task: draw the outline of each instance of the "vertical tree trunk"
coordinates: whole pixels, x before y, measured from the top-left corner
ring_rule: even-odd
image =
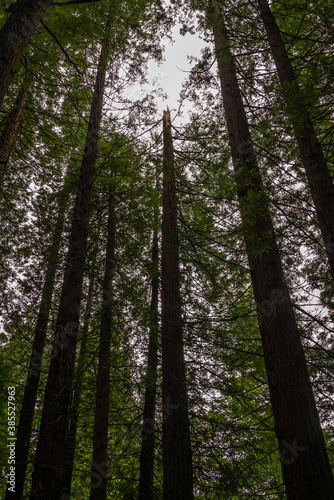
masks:
[[[31,83],[33,79],[33,74],[29,73],[25,79],[22,87],[17,97],[13,108],[8,117],[4,128],[0,137],[0,189],[1,189],[6,166],[10,153],[20,122],[21,116],[27,100]]]
[[[7,92],[15,70],[31,38],[35,31],[38,24],[43,17],[47,9],[52,2],[51,0],[32,0],[28,1],[18,1],[10,6],[10,15],[0,32],[0,110]]]
[[[163,138],[164,142],[163,159],[163,200],[161,286],[162,316],[162,363],[163,427],[163,500],[184,500],[193,499],[192,457],[190,437],[183,342],[180,291],[180,279],[177,222],[177,207],[174,168],[174,157],[171,128],[170,113],[168,109],[163,116]]]
[[[139,493],[138,500],[153,500],[154,443],[156,396],[158,354],[157,350],[158,346],[158,305],[159,283],[159,270],[158,261],[159,257],[158,240],[158,207],[154,207],[154,225],[152,251],[152,262],[151,303],[150,309],[151,313],[149,332],[149,339],[147,365],[144,409],[143,413],[142,436],[142,441],[140,459]]]
[[[101,120],[108,48],[108,39],[110,27],[108,20],[106,37],[102,45],[101,53],[96,78],[86,141],[82,162],[77,196],[74,209],[67,260],[57,319],[51,360],[46,388],[40,431],[36,455],[30,500],[59,500],[61,493],[61,483],[65,457],[65,446],[70,414],[75,359],[78,330],[83,277],[84,273],[91,198],[92,194]]]
[[[221,11],[216,0],[211,0],[214,39],[217,56],[225,114],[235,172],[241,216],[259,322],[275,426],[275,431],[278,442],[284,482],[289,500],[328,500],[334,498],[334,483],[323,436],[310,382],[305,359],[291,302],[285,280],[268,205],[251,140],[248,123],[239,88],[235,69],[228,41]]]
[[[93,457],[92,466],[90,500],[106,500],[106,492],[108,473],[108,427],[110,384],[110,365],[111,359],[110,355],[111,343],[112,313],[112,283],[114,271],[116,230],[115,229],[115,198],[114,193],[110,190],[109,203],[109,208],[107,236],[107,245],[105,271],[103,285],[103,297],[99,352],[99,360],[97,382],[95,416],[94,424]]]
[[[15,473],[15,493],[7,490],[5,500],[20,500],[23,494],[23,490],[28,458],[30,440],[39,384],[41,368],[46,338],[48,321],[51,307],[55,276],[58,262],[58,256],[61,243],[65,212],[67,206],[70,187],[68,177],[66,175],[63,189],[60,193],[57,218],[52,241],[47,252],[48,262],[36,326],[34,332],[34,337],[27,378],[23,397],[18,426],[15,455],[16,456]]]
[[[89,334],[89,325],[91,317],[91,309],[94,284],[94,278],[92,274],[90,277],[88,295],[83,327],[81,333],[82,340],[81,341],[79,356],[77,368],[77,378],[74,391],[70,417],[69,429],[67,438],[64,471],[61,487],[64,494],[70,497],[76,444],[76,438],[82,389],[86,359],[88,332]]]
[[[293,126],[301,157],[306,173],[320,228],[326,249],[328,261],[331,272],[334,278],[334,186],[322,149],[306,106],[304,104],[300,89],[286,49],[274,17],[269,7],[267,0],[258,0],[260,11],[279,77],[287,104],[288,113]]]

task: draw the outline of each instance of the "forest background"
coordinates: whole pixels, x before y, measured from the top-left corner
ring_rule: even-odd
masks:
[[[189,58],[192,65],[171,115],[177,202],[178,240],[182,322],[192,460],[194,497],[203,499],[288,498],[281,467],[284,460],[296,462],[303,451],[300,442],[289,441],[287,455],[277,443],[260,329],[263,324],[276,318],[276,303],[254,300],[249,262],[245,220],[241,217],[220,78],[208,1],[191,1],[127,0],[120,3],[105,0],[82,2],[54,2],[42,18],[17,66],[0,112],[0,196],[1,356],[0,428],[1,496],[9,500],[8,483],[8,388],[15,387],[16,428],[22,416],[22,401],[35,364],[40,369],[20,499],[28,498],[35,482],[33,471],[50,364],[64,348],[54,342],[62,294],[83,156],[87,153],[87,130],[91,143],[99,135],[94,172],[79,302],[73,302],[73,309],[78,317],[77,353],[71,386],[71,422],[75,424],[69,485],[62,482],[63,500],[89,498],[93,481],[105,480],[106,496],[113,499],[138,498],[144,445],[154,433],[154,455],[152,465],[152,498],[164,498],[162,442],[163,426],[178,408],[162,402],[161,298],[155,305],[156,378],[153,423],[143,417],[148,389],[153,385],[149,375],[154,279],[162,280],[160,265],[163,169],[162,89],[151,65],[162,61],[165,42],[177,25],[181,35],[191,34],[201,39],[201,56]],[[297,140],[296,123],[307,108],[332,178],[333,174],[333,67],[334,14],[330,0],[269,1],[299,85],[300,95],[287,102],[285,89],[280,82],[260,14],[259,1],[219,2],[251,133],[251,143],[243,143],[239,154],[256,154],[274,226],[276,239],[306,361],[331,466],[334,461],[333,403],[333,283],[329,261],[334,252],[334,240],[324,239]],[[102,473],[92,467],[97,451],[96,394],[107,404],[107,465]],[[97,73],[105,77],[99,129],[91,128],[92,104],[97,97]],[[99,370],[106,349],[109,353],[110,393],[103,396]],[[24,1],[2,3],[0,30],[16,9],[26,8]],[[43,320],[46,338],[37,346],[36,339]],[[254,199],[249,210],[262,212]],[[183,52],[182,38],[178,38],[179,51]],[[258,246],[255,253],[267,252]]]

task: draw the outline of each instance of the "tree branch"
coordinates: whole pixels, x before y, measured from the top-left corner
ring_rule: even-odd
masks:
[[[292,306],[310,318],[316,322],[321,326],[328,331],[332,333],[334,333],[334,330],[328,327],[320,320],[304,309],[300,306],[295,303],[293,303]],[[316,343],[315,342],[312,338],[312,342]]]
[[[82,74],[75,63],[71,60],[68,54],[56,36],[44,22],[42,19],[41,21],[40,21],[42,25],[46,30],[53,38],[56,42],[65,56],[69,63],[72,64],[80,76],[84,76]]]
[[[101,0],[67,0],[69,1],[61,2],[54,2],[50,5],[55,6],[61,6],[66,5],[81,4],[90,3],[99,1]]]

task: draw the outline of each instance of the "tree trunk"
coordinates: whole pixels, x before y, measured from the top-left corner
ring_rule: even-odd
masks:
[[[58,213],[52,241],[47,252],[48,262],[36,326],[34,332],[34,338],[30,360],[29,367],[22,403],[18,427],[15,454],[16,458],[15,471],[15,493],[7,490],[5,500],[19,500],[22,498],[28,458],[30,440],[39,384],[41,368],[46,338],[48,321],[51,308],[55,276],[58,262],[58,256],[61,243],[65,212],[67,206],[70,187],[68,177],[66,175],[64,186],[60,194],[58,209]]]
[[[93,274],[90,277],[86,308],[83,327],[81,333],[82,338],[80,348],[77,370],[77,378],[74,390],[73,399],[70,416],[70,421],[68,434],[67,438],[64,471],[61,487],[64,494],[70,497],[71,491],[71,486],[73,471],[76,442],[76,438],[79,415],[79,411],[81,400],[82,387],[84,378],[88,336],[89,332],[89,325],[91,317],[91,307],[93,294],[94,282]]]
[[[5,96],[6,95],[15,70],[31,38],[35,31],[38,24],[43,17],[47,9],[52,2],[49,0],[34,0],[26,1],[22,0],[15,3],[10,6],[10,15],[0,32],[0,110]]]
[[[31,83],[34,75],[29,73],[25,80],[21,89],[17,97],[13,108],[8,117],[4,128],[0,137],[0,189],[1,189],[6,166],[10,153],[20,122],[21,116],[27,100]]]
[[[177,222],[177,207],[174,168],[174,157],[171,128],[170,113],[168,109],[163,115],[163,137],[164,141],[163,162],[163,198],[161,288],[162,314],[162,363],[163,427],[163,500],[184,500],[193,499],[192,457],[190,437],[183,342],[180,291],[180,279]]]
[[[306,106],[303,102],[303,98],[286,49],[274,17],[270,10],[267,0],[258,0],[261,15],[273,56],[286,101],[289,116],[293,126],[301,157],[306,173],[320,228],[326,249],[328,261],[331,272],[334,278],[334,185],[319,141],[316,134]]]
[[[80,308],[86,253],[86,249],[90,212],[90,208],[98,146],[105,82],[108,39],[110,24],[108,20],[106,37],[103,43],[96,78],[88,129],[82,163],[77,196],[74,209],[67,260],[56,325],[50,366],[46,389],[39,437],[36,455],[30,500],[59,500],[61,493],[61,483],[65,457],[65,446],[70,414],[77,337],[78,333]]]
[[[113,298],[112,289],[112,285],[114,270],[116,229],[115,228],[115,198],[114,193],[110,190],[109,203],[107,246],[105,270],[103,285],[103,297],[99,352],[99,361],[97,381],[96,400],[94,427],[93,452],[91,483],[90,500],[106,500],[106,492],[108,473],[108,426],[109,406],[110,384],[110,360],[112,316],[112,302]]]
[[[214,38],[221,84],[223,102],[235,173],[243,229],[259,323],[274,419],[276,436],[278,441],[284,482],[288,500],[324,500],[334,499],[334,483],[308,373],[307,367],[289,294],[286,284],[268,205],[251,140],[248,123],[239,88],[235,69],[228,41],[221,11],[216,0],[211,0]]]
[[[145,399],[143,415],[142,434],[142,441],[140,459],[139,493],[138,500],[153,500],[154,443],[156,396],[158,354],[157,350],[158,346],[158,305],[159,283],[159,270],[158,261],[159,257],[158,240],[158,207],[154,207],[154,225],[152,251],[152,262],[153,266],[152,275],[151,304],[150,308],[151,314],[149,332],[149,338],[147,368],[145,383]]]

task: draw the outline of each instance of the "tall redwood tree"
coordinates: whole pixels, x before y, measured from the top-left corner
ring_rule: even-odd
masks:
[[[179,251],[178,246],[177,207],[174,167],[174,156],[170,113],[168,109],[163,116],[163,203],[162,236],[161,287],[162,319],[162,368],[163,424],[163,500],[193,500],[193,484],[192,457],[189,424],[184,352],[183,343],[180,286]]]
[[[153,483],[154,461],[155,425],[156,395],[158,357],[158,315],[159,283],[159,259],[158,236],[158,207],[154,207],[154,225],[152,249],[152,267],[151,294],[149,337],[146,378],[145,379],[145,395],[142,430],[142,440],[140,458],[140,466],[139,493],[138,500],[153,500],[154,496]]]
[[[87,304],[84,316],[84,323],[79,335],[81,338],[80,348],[76,372],[76,379],[73,393],[68,434],[67,438],[64,469],[61,486],[65,496],[62,500],[66,500],[66,494],[70,497],[76,445],[77,443],[77,435],[79,416],[80,404],[82,399],[83,383],[87,361],[87,343],[90,330],[90,322],[92,314],[92,302],[94,286],[94,276],[92,273],[89,278],[89,285],[87,297]]]
[[[334,278],[334,186],[321,145],[315,131],[314,126],[307,108],[304,104],[302,95],[287,51],[275,18],[270,9],[267,0],[258,0],[260,11],[279,77],[287,104],[290,119],[293,126],[301,157],[306,173],[320,228],[326,249],[329,267]]]
[[[28,73],[18,94],[13,107],[7,118],[4,128],[0,136],[0,189],[2,186],[3,180],[8,160],[16,135],[18,128],[20,124],[23,111],[29,94],[30,86],[33,80],[33,73]]]
[[[308,373],[307,366],[289,293],[286,283],[268,204],[251,139],[250,131],[242,99],[221,9],[217,0],[211,0],[210,6],[223,102],[234,168],[244,236],[258,316],[275,426],[275,431],[279,447],[284,482],[288,499],[293,500],[334,499],[334,482],[323,435]]]
[[[35,32],[38,25],[49,7],[53,5],[88,3],[99,0],[79,0],[55,2],[52,0],[18,0],[9,6],[6,11],[10,15],[0,31],[0,110],[2,106],[4,98],[6,95],[15,71],[25,51]]]
[[[34,332],[32,350],[29,363],[29,368],[21,407],[15,446],[16,465],[15,466],[15,492],[10,491],[8,487],[7,488],[5,500],[21,500],[23,493],[25,477],[28,461],[30,442],[37,398],[45,346],[47,335],[47,330],[52,303],[52,299],[55,279],[57,269],[62,238],[65,214],[68,204],[68,200],[71,189],[69,175],[66,175],[64,185],[59,195],[58,208],[58,212],[52,240],[47,252],[47,266],[37,320]]]
[[[46,11],[52,2],[52,0],[32,0],[28,1],[16,2],[9,7],[10,15],[0,32],[0,109],[2,106],[3,100],[7,92],[14,73],[26,48],[40,21],[43,17]]]
[[[109,209],[107,229],[107,244],[105,268],[103,284],[103,296],[101,322],[99,352],[99,356],[96,397],[94,427],[93,448],[90,500],[105,500],[107,493],[106,489],[107,485],[108,457],[108,433],[109,411],[110,379],[111,351],[113,300],[112,286],[115,260],[115,242],[116,238],[115,215],[115,197],[114,192],[110,189],[109,202]]]
[[[109,16],[106,27],[106,34],[102,45],[96,77],[85,147],[81,166],[81,170],[70,235],[70,240],[57,320],[51,360],[46,388],[40,431],[36,455],[30,499],[35,500],[45,499],[54,500],[59,500],[61,493],[61,483],[65,460],[66,440],[69,422],[74,373],[74,368],[79,321],[79,315],[82,292],[82,285],[85,266],[86,249],[90,212],[90,204],[92,195],[102,113],[109,42],[109,34],[111,22]]]

